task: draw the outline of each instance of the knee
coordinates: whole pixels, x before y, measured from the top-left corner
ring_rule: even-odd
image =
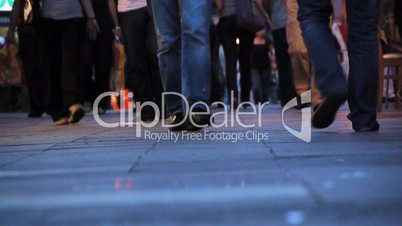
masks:
[[[170,34],[160,34],[157,41],[158,41],[158,52],[157,50],[158,55],[165,53],[170,52],[175,50],[180,51],[180,34],[178,33],[172,33]]]

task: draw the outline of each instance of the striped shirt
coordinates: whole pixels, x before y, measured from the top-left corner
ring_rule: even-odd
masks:
[[[80,0],[42,0],[42,9],[41,13],[44,18],[59,20],[76,18],[80,18],[84,17],[81,5]]]

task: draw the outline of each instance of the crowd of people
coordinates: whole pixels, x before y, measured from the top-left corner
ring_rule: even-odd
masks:
[[[273,71],[278,75],[277,94],[282,107],[294,97],[298,97],[298,108],[307,107],[300,102],[300,95],[311,89],[313,113],[312,125],[318,128],[328,127],[334,120],[338,108],[347,100],[351,111],[348,117],[352,122],[354,131],[377,131],[379,127],[375,107],[378,72],[378,30],[381,0],[354,1],[330,0],[321,1],[311,0],[251,0],[265,21],[265,28],[257,32],[251,31],[238,23],[236,5],[242,0],[205,0],[199,1],[157,0],[15,0],[12,12],[7,40],[15,43],[15,32],[18,27],[18,43],[28,86],[31,106],[29,117],[40,117],[45,113],[50,115],[56,125],[63,125],[79,122],[85,115],[84,102],[93,102],[97,96],[109,90],[110,73],[113,60],[112,47],[115,40],[123,43],[126,56],[125,85],[134,95],[135,102],[153,101],[160,109],[165,108],[172,119],[171,130],[199,130],[211,122],[204,105],[198,104],[189,115],[191,121],[185,118],[186,113],[181,99],[176,96],[168,96],[166,106],[162,106],[161,97],[162,92],[175,92],[183,94],[191,104],[201,102],[209,104],[215,101],[223,101],[225,94],[230,97],[228,103],[234,108],[245,102],[263,103],[274,99],[271,89],[274,82]],[[337,28],[340,23],[348,24],[348,56],[343,42],[336,38],[331,28]],[[153,110],[144,108],[140,118],[145,121],[166,115],[156,115]],[[110,106],[109,99],[103,99],[97,112],[104,113]],[[399,1],[395,0],[395,12],[402,7]],[[401,26],[400,18],[395,13],[395,24]],[[224,54],[224,61],[219,56],[221,48]]]

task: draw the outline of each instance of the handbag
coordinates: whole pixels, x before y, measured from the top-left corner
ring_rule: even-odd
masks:
[[[0,47],[0,86],[5,86],[10,85],[17,86],[22,84],[23,80],[23,75],[22,64],[17,53],[17,47],[13,44],[8,43],[3,46]]]
[[[118,91],[124,89],[125,87],[125,69],[126,57],[123,44],[119,41],[116,40],[113,44],[113,60],[112,73],[110,79],[110,89]]]
[[[265,28],[265,22],[264,18],[258,11],[254,4],[254,0],[236,0],[236,14],[237,24],[242,28],[252,32],[256,32]]]

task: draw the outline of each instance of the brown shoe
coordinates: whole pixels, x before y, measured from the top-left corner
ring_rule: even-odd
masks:
[[[54,121],[55,125],[61,126],[62,125],[68,125],[69,123],[69,118],[65,117],[61,117],[63,118],[60,118]]]

